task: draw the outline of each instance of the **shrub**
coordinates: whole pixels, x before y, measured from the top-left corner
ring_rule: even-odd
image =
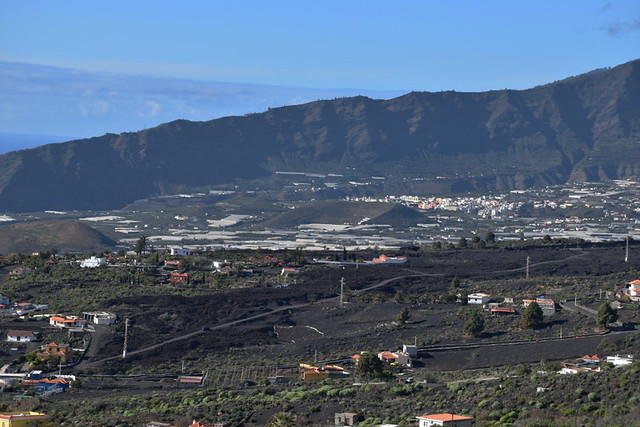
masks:
[[[455,393],[460,392],[458,391],[463,390],[465,389],[465,385],[462,383],[450,383],[446,386],[450,389],[449,390]]]
[[[487,406],[491,403],[491,399],[484,399],[479,402],[478,405],[479,408],[483,408]]]
[[[326,396],[329,397],[333,397],[338,395],[340,391],[340,390],[334,388],[334,389],[329,390],[326,392]]]
[[[600,417],[606,417],[607,415],[607,411],[603,408],[598,408],[598,409],[594,411],[594,415]]]
[[[340,390],[339,395],[341,397],[348,397],[353,396],[356,394],[356,390],[352,388],[348,388]]]

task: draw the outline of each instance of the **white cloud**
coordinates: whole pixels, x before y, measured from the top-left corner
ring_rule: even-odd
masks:
[[[145,100],[145,105],[149,107],[149,111],[147,113],[140,115],[143,117],[150,118],[155,116],[159,113],[161,109],[161,105],[159,103],[149,100]]]
[[[82,116],[101,116],[105,115],[109,112],[110,106],[108,102],[104,101],[83,101],[78,103],[78,107]]]

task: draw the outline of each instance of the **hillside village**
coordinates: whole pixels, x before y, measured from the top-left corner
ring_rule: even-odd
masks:
[[[506,258],[476,265],[475,271],[460,269],[467,257],[482,257],[499,251],[502,257],[520,254],[523,249],[509,249],[509,242],[489,242],[452,251],[436,246],[390,253],[346,251],[307,254],[303,251],[194,251],[176,246],[162,253],[141,238],[131,250],[83,257],[52,252],[3,258],[3,331],[7,336],[2,351],[0,404],[9,409],[25,408],[30,401],[29,416],[46,417],[55,424],[65,419],[56,408],[69,405],[83,395],[130,386],[149,397],[158,390],[171,394],[223,390],[244,393],[269,389],[310,393],[330,387],[340,391],[374,387],[400,388],[416,398],[429,390],[453,390],[452,373],[502,371],[493,381],[500,382],[528,366],[543,365],[538,395],[545,394],[551,379],[569,375],[608,375],[618,369],[640,373],[637,362],[640,340],[635,331],[640,297],[640,277],[624,261],[624,241],[616,247],[566,249],[563,242],[529,240],[528,257],[515,270]],[[453,416],[455,424],[490,425],[497,419],[516,420],[525,413],[490,415],[479,402],[459,404],[460,412],[437,411],[437,403],[412,414],[387,407],[384,419],[345,403],[341,406],[319,404],[315,425],[342,425],[346,420],[359,425],[432,425]],[[225,416],[199,412],[187,422],[183,414],[169,411],[146,416],[129,411],[120,416],[108,413],[122,425],[260,425],[277,415],[277,408],[300,420],[304,410],[294,404],[258,404],[265,409],[242,416],[240,407]],[[222,343],[232,338],[224,328],[244,333],[249,342],[222,347],[234,362],[209,359],[196,349],[205,343],[199,339],[186,359],[176,360],[170,343],[157,356],[143,348],[159,340],[169,342],[174,338],[188,343],[214,333]],[[218,295],[248,301],[240,305],[208,306],[214,319],[202,322],[179,306],[166,307],[144,304],[164,295],[185,300],[195,297],[203,302]],[[571,275],[594,255],[598,259],[588,284],[572,282]],[[512,361],[496,355],[493,346],[530,348],[526,353],[510,353]],[[255,344],[271,362],[258,362],[259,355],[244,354],[245,364],[237,356]],[[589,411],[578,408],[580,416],[589,420],[600,407],[596,402]],[[265,298],[278,304],[254,305],[245,298]],[[560,249],[564,273],[553,269]],[[351,337],[338,325],[358,325]],[[113,299],[115,293],[130,297]],[[558,277],[566,283],[558,287]]]

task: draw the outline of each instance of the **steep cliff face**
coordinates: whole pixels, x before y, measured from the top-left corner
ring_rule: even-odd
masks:
[[[115,208],[137,199],[239,180],[267,178],[277,169],[310,169],[327,172],[339,172],[349,167],[388,173],[389,177],[431,175],[458,176],[447,185],[433,183],[428,190],[508,189],[533,187],[575,180],[613,179],[640,174],[640,61],[635,61],[610,69],[600,70],[524,91],[412,93],[390,100],[374,100],[363,97],[345,98],[274,109],[262,113],[203,122],[175,121],[147,130],[49,145],[0,156],[0,209],[7,211],[85,208]]]

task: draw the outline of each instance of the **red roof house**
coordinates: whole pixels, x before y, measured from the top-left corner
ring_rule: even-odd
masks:
[[[173,283],[187,283],[189,280],[189,274],[185,273],[172,273],[171,276],[170,281]]]

